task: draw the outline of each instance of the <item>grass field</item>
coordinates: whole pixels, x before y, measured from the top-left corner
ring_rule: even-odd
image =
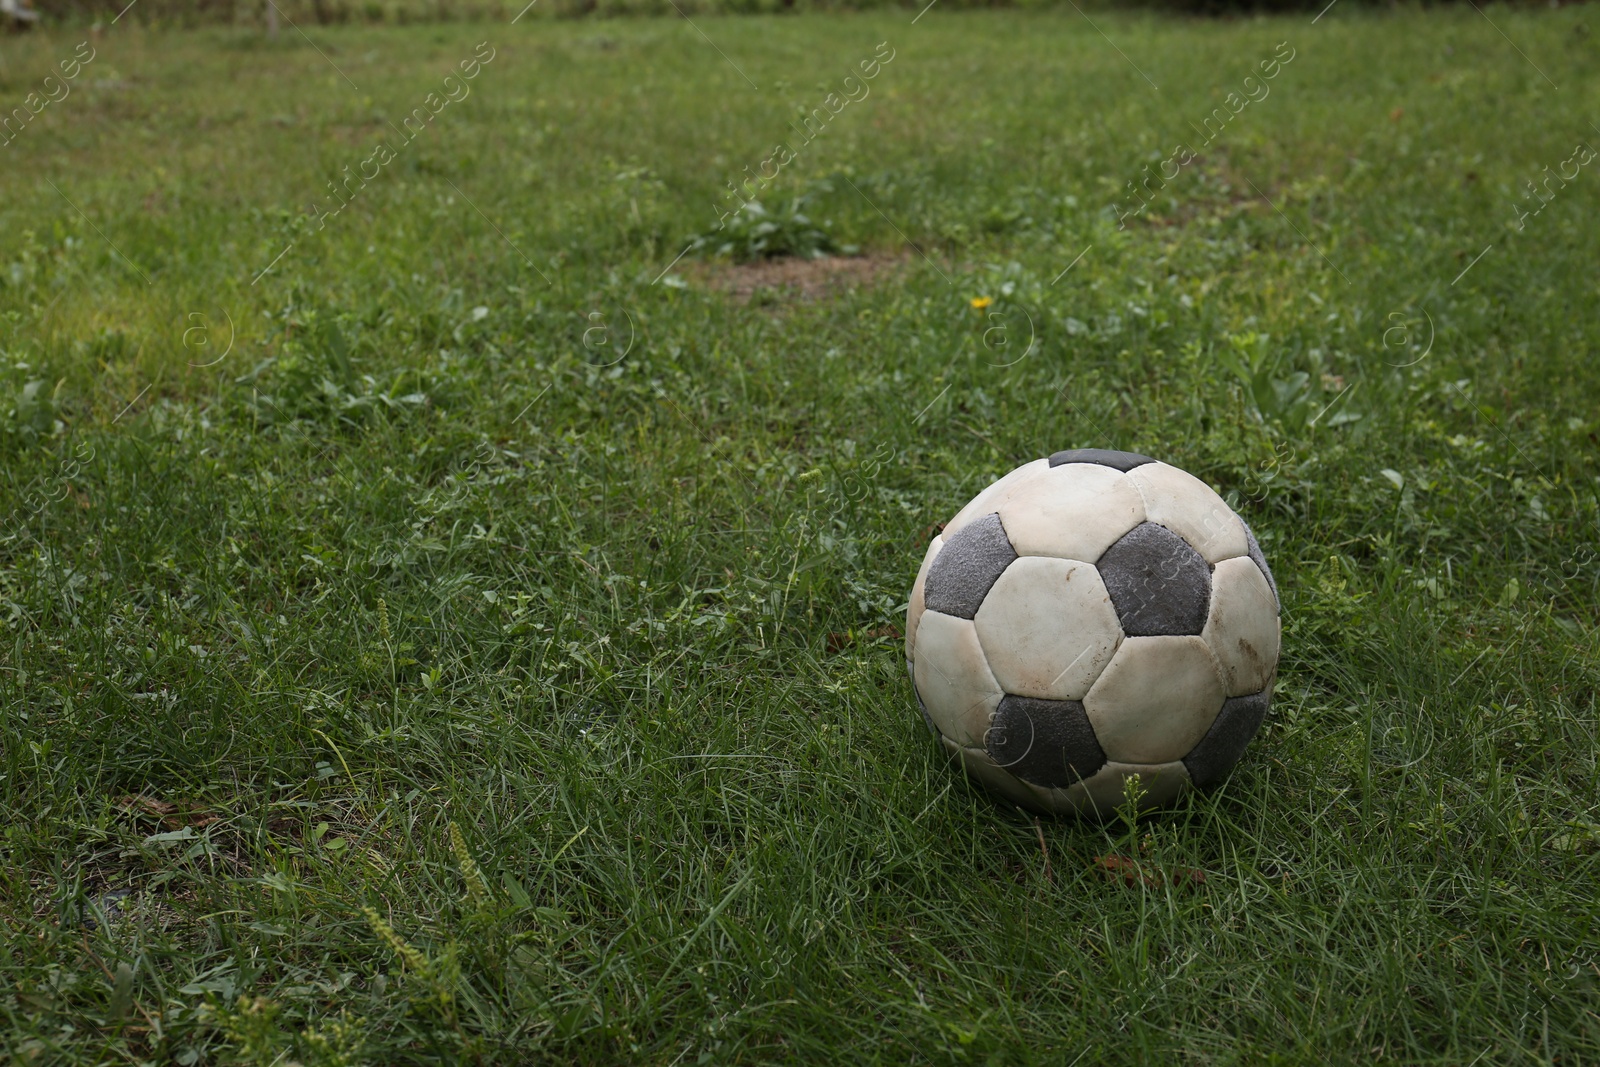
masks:
[[[9,1060],[42,1063],[866,1062],[1583,1064],[1600,1062],[1596,664],[1600,167],[1600,35],[1591,9],[1367,12],[1338,6],[1326,14],[1209,23],[1095,12],[979,12],[421,26],[149,34],[127,20],[92,38],[66,31],[0,40],[0,115],[54,92],[0,150],[0,699],[3,703],[0,1001]],[[1284,595],[1284,656],[1270,721],[1224,788],[1138,822],[1036,824],[973,791],[939,759],[917,716],[894,632],[930,531],[1001,471],[1079,445],[1153,452],[1216,484],[1259,533]],[[729,185],[784,142],[792,151],[760,198],[781,242],[861,249],[780,284],[710,253],[760,236],[743,217],[717,232]],[[1106,854],[1206,872],[1202,886],[1124,885],[1095,867]],[[893,55],[808,145],[792,128],[880,51]],[[1146,208],[1130,193],[1185,143],[1196,151]],[[1243,79],[1285,54],[1270,82]]]

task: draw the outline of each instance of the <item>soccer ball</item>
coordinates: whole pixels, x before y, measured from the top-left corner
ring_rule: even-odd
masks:
[[[1022,465],[983,490],[944,527],[927,551],[909,598],[905,651],[919,707],[929,728],[974,779],[1015,804],[1049,813],[1108,813],[1124,803],[1125,778],[1138,774],[1145,808],[1171,802],[1189,787],[1214,785],[1237,763],[1268,710],[1279,651],[1279,599],[1269,568],[1250,529],[1209,486],[1181,469],[1134,453],[1080,448]]]

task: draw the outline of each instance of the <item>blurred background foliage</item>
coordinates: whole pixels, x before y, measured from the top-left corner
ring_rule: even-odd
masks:
[[[397,25],[436,22],[498,21],[514,17],[527,5],[526,0],[275,0],[284,24],[321,25],[356,23]],[[655,15],[831,12],[896,8],[920,9],[926,3],[912,0],[537,0],[522,18],[571,18]],[[219,24],[267,26],[269,12],[268,0],[138,0],[127,15],[146,24],[172,26]],[[1218,16],[1324,8],[1327,0],[1083,0],[1073,6],[1090,9],[1131,8]],[[48,22],[67,23],[91,22],[117,16],[129,4],[124,0],[20,0]],[[939,0],[942,9],[1035,9],[1066,6],[1072,0]],[[1392,0],[1345,0],[1349,5],[1435,7],[1437,2],[1399,4]],[[1530,1],[1523,6],[1556,7],[1568,4]]]

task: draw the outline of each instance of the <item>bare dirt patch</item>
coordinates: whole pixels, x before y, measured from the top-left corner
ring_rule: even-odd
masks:
[[[851,290],[879,284],[907,264],[907,256],[896,254],[870,254],[861,256],[839,256],[810,259],[787,257],[743,263],[707,263],[698,265],[687,272],[699,284],[725,293],[740,303],[762,302],[785,303],[829,298]]]

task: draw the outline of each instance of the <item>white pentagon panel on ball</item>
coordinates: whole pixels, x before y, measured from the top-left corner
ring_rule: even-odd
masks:
[[[1071,463],[1034,471],[1010,485],[994,502],[1018,555],[1049,556],[1094,562],[1104,550],[1145,519],[1142,495],[1124,473],[1112,467],[1097,464]]]
[[[1081,700],[1112,658],[1123,637],[1116,610],[1095,567],[1083,561],[1024,555],[1011,563],[993,584],[973,620],[989,667],[1004,692],[1018,696],[1057,700]]]
[[[1109,663],[1084,698],[1084,708],[1109,761],[1158,765],[1181,759],[1205,735],[1221,709],[1224,698],[1221,670],[1205,641],[1197,636],[1126,637]]]
[[[944,526],[942,533],[946,539],[975,519],[998,510],[993,504],[1013,484],[1035,471],[1048,468],[1048,459],[1040,459],[1025,464],[1010,471],[981,491]]]
[[[1046,790],[1040,790],[1014,777],[999,766],[983,749],[960,745],[947,738],[940,738],[946,751],[956,759],[968,775],[989,791],[1015,804],[1036,810],[1046,807]]]
[[[917,574],[908,602],[905,632],[906,657],[908,662],[913,662],[916,633],[920,619],[925,609],[924,589],[928,570],[943,544],[941,536],[935,536],[927,551]]]
[[[1126,476],[1142,496],[1147,520],[1165,527],[1182,537],[1210,563],[1247,554],[1248,544],[1243,523],[1214,490],[1192,474],[1164,463],[1154,462],[1131,469]]]
[[[980,750],[958,746],[945,739],[944,748],[960,761],[973,780],[1011,803],[1036,811],[1059,816],[1112,817],[1125,803],[1125,779],[1136,772],[1139,776],[1144,793],[1138,805],[1141,812],[1169,804],[1193,785],[1187,767],[1179,761],[1156,764],[1107,763],[1095,774],[1066,788],[1041,788],[1016,779]]]
[[[1043,788],[1035,786],[1031,787],[1037,796],[1036,807],[1046,813],[1059,816],[1070,816],[1090,813],[1086,794],[1082,781],[1065,788]]]
[[[912,662],[913,679],[930,719],[943,736],[961,745],[982,747],[991,718],[1003,694],[988,665],[972,622],[927,609],[920,619]]]
[[[1085,814],[1111,815],[1126,803],[1125,779],[1138,773],[1144,794],[1138,808],[1142,811],[1168,804],[1177,798],[1192,784],[1187,769],[1182,762],[1174,761],[1152,764],[1131,764],[1112,761],[1105,764],[1096,774],[1072,787],[1080,798],[1077,809]]]
[[[1276,599],[1266,577],[1252,559],[1246,556],[1221,561],[1213,569],[1213,586],[1208,618],[1201,636],[1207,642],[1222,668],[1226,697],[1236,697],[1260,692],[1273,676],[1279,655],[1280,629]]]

